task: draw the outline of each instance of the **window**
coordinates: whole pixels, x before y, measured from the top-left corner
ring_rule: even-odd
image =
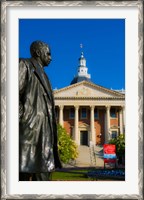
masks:
[[[111,136],[112,139],[117,138],[117,131],[112,131]]]
[[[111,108],[110,113],[110,117],[112,118],[116,118],[116,109],[115,108]]]
[[[87,117],[87,112],[86,108],[82,108],[81,111],[81,118],[86,119]]]
[[[75,113],[74,108],[70,108],[69,117],[70,119],[74,119],[75,115]]]
[[[99,109],[95,109],[94,112],[94,117],[96,120],[99,116],[98,113],[99,115],[98,110]]]

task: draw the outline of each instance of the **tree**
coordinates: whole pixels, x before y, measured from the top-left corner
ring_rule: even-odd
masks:
[[[116,146],[116,152],[117,156],[119,159],[119,163],[120,163],[124,162],[121,160],[124,160],[125,156],[125,135],[124,134],[120,134],[117,138],[114,138],[109,141],[109,144],[115,144]]]
[[[70,137],[67,133],[65,129],[59,124],[57,125],[58,131],[58,148],[60,156],[61,161],[66,164],[67,163],[71,160],[75,160],[78,156],[78,148],[76,144]]]

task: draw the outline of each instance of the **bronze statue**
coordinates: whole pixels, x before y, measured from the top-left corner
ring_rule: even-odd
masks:
[[[51,54],[49,46],[45,43],[41,41],[36,41],[31,44],[30,50],[32,58],[28,59],[20,59],[19,66],[19,173],[19,180],[22,181],[45,181],[50,180],[50,172],[57,168],[61,168],[61,164],[58,153],[57,140],[57,129],[55,115],[54,100],[50,83],[48,78],[43,69],[44,66],[48,66],[51,61]]]

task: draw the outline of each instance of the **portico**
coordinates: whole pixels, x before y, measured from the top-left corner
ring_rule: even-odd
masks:
[[[123,94],[115,93],[121,95],[113,98],[104,97],[104,96],[100,98],[96,97],[91,97],[85,96],[85,97],[81,95],[76,97],[64,97],[56,96],[57,90],[55,94],[55,99],[57,118],[58,123],[65,127],[67,131],[75,141],[79,145],[85,144],[90,145],[90,141],[94,144],[103,144],[108,142],[112,138],[116,137],[120,134],[124,134],[125,120],[124,122],[125,117],[124,100]],[[84,81],[83,83],[79,83],[78,85],[83,84],[87,85],[87,86],[92,84]],[[66,88],[69,90],[71,87]],[[68,93],[71,94],[67,91]]]

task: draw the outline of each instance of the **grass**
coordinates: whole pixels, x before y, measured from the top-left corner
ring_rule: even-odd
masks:
[[[52,175],[52,181],[89,181],[93,180],[91,178],[87,178],[87,175],[86,175],[89,170],[72,170],[68,172],[53,172]]]
[[[72,170],[68,169],[70,170],[60,171],[56,171],[52,173],[51,178],[52,181],[95,181],[102,180],[107,181],[105,180],[110,181],[117,181],[119,180],[118,177],[113,178],[107,177],[100,177],[96,179],[97,178],[93,178],[87,177],[87,173],[92,171],[92,169],[75,169],[77,170],[71,169]]]

